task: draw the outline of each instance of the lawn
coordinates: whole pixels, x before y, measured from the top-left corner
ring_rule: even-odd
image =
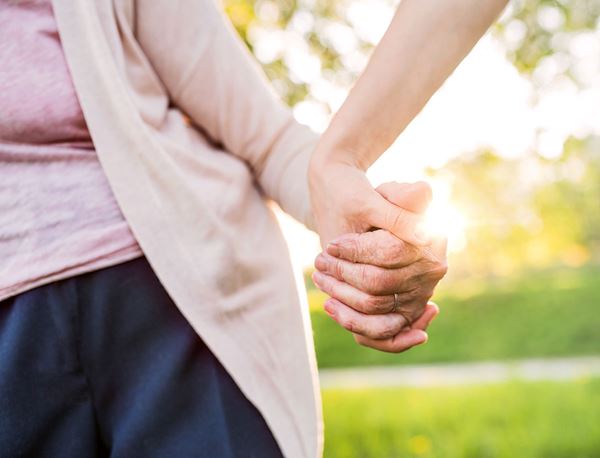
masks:
[[[430,328],[430,341],[425,345],[400,355],[391,355],[357,346],[348,332],[342,329],[320,309],[325,296],[309,284],[308,289],[318,362],[321,367],[430,363],[441,362],[600,354],[600,267],[578,269],[562,269],[528,274],[516,279],[454,282],[446,281],[435,298],[442,311]]]
[[[327,390],[323,392],[325,421],[325,458],[349,457],[366,458],[421,457],[463,458],[591,458],[600,456],[600,378],[569,383],[543,382],[530,383],[518,382],[486,386],[418,389],[394,389],[349,391]]]

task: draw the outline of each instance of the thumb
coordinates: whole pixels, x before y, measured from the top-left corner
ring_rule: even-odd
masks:
[[[425,231],[420,230],[422,220],[422,216],[412,212],[392,203],[377,193],[373,193],[369,207],[371,210],[366,221],[373,227],[383,229],[388,231],[400,239],[410,244],[417,246],[429,245],[430,241]]]
[[[416,213],[424,213],[431,202],[432,196],[432,191],[430,185],[424,181],[420,181],[415,183],[403,183],[391,182],[385,183],[376,188],[379,193],[390,202],[406,210]]]

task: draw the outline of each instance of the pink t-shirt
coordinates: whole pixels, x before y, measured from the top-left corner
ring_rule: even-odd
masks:
[[[72,83],[59,38],[50,0],[0,1],[0,300],[46,283],[120,263],[141,256],[141,251],[119,209],[97,157]]]

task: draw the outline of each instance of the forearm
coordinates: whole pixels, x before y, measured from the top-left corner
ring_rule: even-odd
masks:
[[[403,0],[400,5],[386,33],[374,52],[369,63],[345,102],[322,137],[317,155],[350,163],[365,170],[389,147],[466,55],[485,32],[506,4],[508,0]]]
[[[257,179],[265,194],[276,202],[287,213],[305,225],[310,229],[315,230],[315,223],[313,218],[307,181],[309,162],[319,138],[317,134],[291,120],[289,126],[272,146],[263,166],[257,175]]]

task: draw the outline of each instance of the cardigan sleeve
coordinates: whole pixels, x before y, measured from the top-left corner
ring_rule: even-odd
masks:
[[[212,140],[248,163],[265,194],[279,204],[282,209],[309,227],[314,229],[308,190],[307,175],[309,158],[318,138],[316,134],[295,121],[289,109],[274,92],[262,70],[223,13],[212,0],[137,0],[135,7],[135,33],[141,47],[166,88],[173,103],[190,117]]]

